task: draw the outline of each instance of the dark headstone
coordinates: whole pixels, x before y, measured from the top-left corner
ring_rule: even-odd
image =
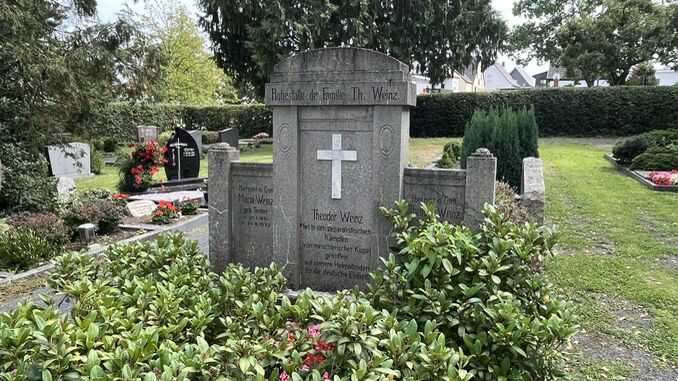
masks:
[[[198,177],[200,166],[200,153],[199,148],[194,138],[184,129],[176,128],[173,134],[166,145],[167,149],[165,156],[166,161],[165,168],[166,176],[168,180],[172,180],[192,178]]]
[[[219,142],[228,144],[232,147],[238,148],[239,140],[239,128],[228,128],[223,130],[219,131]]]

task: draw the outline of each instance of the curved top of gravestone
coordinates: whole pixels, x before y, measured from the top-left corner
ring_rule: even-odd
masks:
[[[316,72],[323,72],[334,71],[341,72],[364,71],[400,71],[405,73],[409,73],[409,69],[407,65],[394,58],[382,53],[368,49],[347,47],[338,47],[309,50],[305,51],[292,56],[275,65],[273,73]]]
[[[410,75],[408,66],[393,57],[371,50],[359,48],[338,47],[304,51],[288,58],[275,65],[270,81],[266,87],[265,103],[270,106],[290,105],[416,105],[416,86]]]

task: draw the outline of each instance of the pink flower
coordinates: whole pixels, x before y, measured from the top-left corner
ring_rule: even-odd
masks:
[[[322,379],[324,380],[328,380],[332,379],[329,377],[331,377],[329,373],[327,372],[329,371],[325,371],[322,375]]]
[[[305,372],[309,370],[310,370],[310,366],[307,364],[303,364],[300,368],[301,371]]]
[[[307,332],[310,337],[316,337],[320,335],[320,326],[317,324],[312,324],[307,327]]]
[[[283,370],[281,374],[279,376],[279,381],[289,381],[290,379],[289,375],[287,374],[285,370]]]

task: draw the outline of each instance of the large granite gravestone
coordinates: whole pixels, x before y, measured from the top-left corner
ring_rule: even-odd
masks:
[[[88,144],[75,142],[73,143],[47,146],[47,155],[50,166],[51,174],[56,177],[62,177],[77,178],[91,175],[90,160],[91,160],[90,151],[90,147]]]
[[[168,180],[174,180],[192,178],[197,178],[199,174],[200,164],[200,152],[199,147],[192,135],[180,128],[176,128],[174,132],[166,144],[167,149],[165,155],[166,162],[164,168]]]
[[[228,262],[238,262],[251,266],[268,265],[271,261],[279,264],[291,287],[324,290],[348,289],[365,283],[379,263],[379,257],[388,255],[391,226],[378,210],[382,206],[390,207],[403,197],[416,201],[439,201],[446,220],[477,224],[476,218],[468,218],[467,212],[478,209],[476,201],[493,202],[496,167],[475,163],[485,157],[470,157],[469,170],[446,170],[426,171],[406,170],[409,135],[409,108],[415,104],[415,87],[406,65],[385,55],[372,51],[353,48],[332,48],[305,52],[289,58],[276,66],[266,90],[266,103],[273,111],[274,164],[239,163],[239,150],[226,144],[215,144],[209,154],[209,175],[210,261],[215,270],[221,271]],[[487,163],[497,165],[491,156]]]
[[[200,130],[187,130],[188,133],[192,136],[198,147],[198,152],[202,153],[202,140],[203,132]]]
[[[137,128],[137,139],[139,143],[143,143],[154,140],[157,141],[159,133],[159,127],[150,125],[138,125]]]

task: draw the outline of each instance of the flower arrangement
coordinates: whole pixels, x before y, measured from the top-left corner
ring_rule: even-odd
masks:
[[[268,134],[264,132],[260,132],[253,136],[254,139],[257,140],[269,139],[270,138],[269,134]]]
[[[157,208],[154,212],[152,218],[152,222],[156,224],[167,224],[171,222],[171,220],[178,218],[179,216],[177,209],[173,202],[160,200]]]
[[[678,186],[678,170],[674,170],[670,172],[668,171],[654,171],[649,174],[648,179],[654,183],[654,184],[661,185],[669,186],[674,185]]]
[[[153,177],[158,171],[160,166],[166,163],[165,154],[167,150],[167,146],[161,146],[155,139],[141,144],[134,144],[130,145],[133,149],[130,155],[122,164],[120,168],[122,181],[119,187],[121,191],[142,191],[148,189],[153,183]]]

